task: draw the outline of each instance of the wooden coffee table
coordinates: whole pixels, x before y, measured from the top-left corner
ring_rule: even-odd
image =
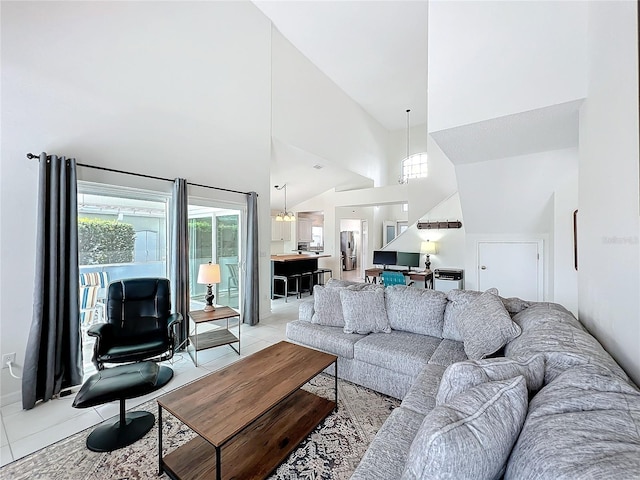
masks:
[[[159,474],[165,472],[171,479],[266,478],[333,409],[337,410],[337,357],[332,355],[283,341],[158,398],[159,458]],[[198,434],[194,439],[162,457],[162,409],[170,413]],[[335,367],[335,400],[326,399],[299,388],[333,363]]]

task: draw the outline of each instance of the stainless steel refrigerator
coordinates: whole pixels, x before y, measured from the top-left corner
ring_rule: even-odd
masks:
[[[341,243],[342,265],[342,269],[346,271],[350,270],[354,270],[356,268],[357,256],[355,241],[355,236],[353,231],[342,231],[340,234]]]

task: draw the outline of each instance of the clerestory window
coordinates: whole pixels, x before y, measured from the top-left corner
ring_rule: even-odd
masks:
[[[427,152],[414,154],[402,160],[402,180],[405,184],[410,178],[418,178],[427,177],[428,173],[427,162]]]

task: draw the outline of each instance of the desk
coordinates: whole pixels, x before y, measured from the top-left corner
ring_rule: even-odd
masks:
[[[421,271],[422,272],[414,271],[399,271],[402,273],[411,280],[416,281],[424,282],[425,288],[433,289],[433,273],[431,270]],[[378,283],[378,277],[380,277],[384,269],[378,268],[371,268],[365,270],[365,283]],[[400,270],[393,270],[398,271]]]

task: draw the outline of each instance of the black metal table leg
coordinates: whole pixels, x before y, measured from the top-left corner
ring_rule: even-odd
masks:
[[[216,447],[216,476],[217,480],[221,480],[221,449],[220,447]]]
[[[335,392],[335,412],[339,411],[338,410],[338,378],[337,371],[338,367],[337,358],[334,363],[334,376],[335,386],[334,384]]]
[[[162,407],[158,403],[158,446],[159,468],[158,475],[162,475],[164,470],[163,468],[162,455]]]

